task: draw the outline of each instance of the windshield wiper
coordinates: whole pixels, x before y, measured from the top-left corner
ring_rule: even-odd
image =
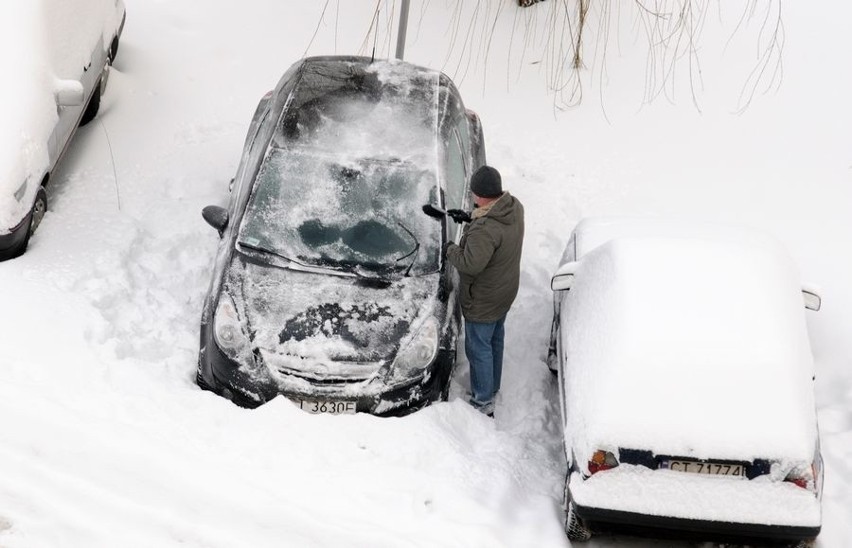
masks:
[[[404,229],[406,233],[408,233],[415,242],[415,246],[413,250],[406,254],[402,256],[395,259],[396,263],[397,262],[401,261],[412,255],[414,256],[412,260],[407,267],[404,274],[406,277],[410,275],[410,272],[417,259],[417,252],[419,251],[420,245],[419,241],[411,230],[406,227],[402,222],[397,222],[398,225]]]
[[[333,259],[328,257],[322,256],[318,259],[311,259],[300,255],[298,258],[306,264],[314,268],[345,274],[352,275],[362,280],[375,281],[384,283],[388,282],[386,275],[392,271],[387,267],[373,263],[363,263],[354,261]]]
[[[296,262],[290,258],[277,252],[262,246],[253,244],[249,244],[245,242],[238,240],[238,244],[242,247],[255,251],[271,255],[285,260],[289,262]]]

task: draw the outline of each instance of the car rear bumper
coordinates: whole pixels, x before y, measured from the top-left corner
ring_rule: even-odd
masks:
[[[815,538],[820,533],[820,526],[812,527],[726,522],[677,518],[642,514],[589,507],[575,506],[575,512],[591,529],[604,528],[608,531],[630,534],[649,535],[661,532],[676,533],[678,537],[700,540],[713,539],[719,541],[740,543],[754,541],[795,541]]]
[[[787,482],[772,481],[768,475],[753,479],[710,476],[664,470],[651,470],[642,466],[623,464],[617,468],[598,473],[584,480],[578,472],[572,473],[569,482],[569,492],[579,517],[594,523],[643,527],[749,538],[786,539],[803,539],[815,537],[820,532],[821,516],[820,500],[814,493]]]

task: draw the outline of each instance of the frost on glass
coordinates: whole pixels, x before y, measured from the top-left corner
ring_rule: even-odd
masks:
[[[422,213],[421,205],[434,201],[437,193],[436,99],[439,75],[401,64],[330,63],[316,62],[307,64],[261,169],[241,227],[239,241],[242,246],[278,255],[301,264],[325,267],[365,274],[388,276],[416,275],[437,270],[441,225]]]

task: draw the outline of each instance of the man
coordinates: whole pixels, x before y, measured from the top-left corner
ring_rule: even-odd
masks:
[[[524,214],[521,202],[502,189],[502,180],[498,171],[491,166],[482,166],[472,175],[470,185],[476,207],[470,215],[460,210],[450,210],[446,213],[457,222],[468,222],[459,245],[450,242],[444,245],[445,259],[459,271],[461,280],[461,305],[465,323],[465,352],[470,364],[471,390],[471,405],[493,418],[494,400],[501,383],[504,339],[504,324],[506,315],[518,292],[520,275],[520,262],[524,229]]]

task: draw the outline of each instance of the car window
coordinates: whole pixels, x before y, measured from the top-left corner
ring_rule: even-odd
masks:
[[[454,130],[447,141],[445,163],[446,209],[464,209],[466,197],[466,186],[467,176],[464,157],[461,150],[456,132]],[[459,229],[459,225],[453,222],[449,227],[449,236],[451,240],[454,240]]]
[[[421,212],[422,204],[428,203],[437,185],[433,171],[408,162],[366,157],[342,162],[338,156],[314,151],[273,149],[261,169],[238,234],[238,242],[244,246],[281,256],[300,264],[325,267],[355,272],[379,273],[384,276],[411,274],[416,275],[437,271],[442,226]]]
[[[467,161],[466,165],[469,172],[473,168],[471,156],[472,156],[472,147],[470,138],[469,125],[467,118],[463,116],[458,119],[456,126],[464,153]]]

